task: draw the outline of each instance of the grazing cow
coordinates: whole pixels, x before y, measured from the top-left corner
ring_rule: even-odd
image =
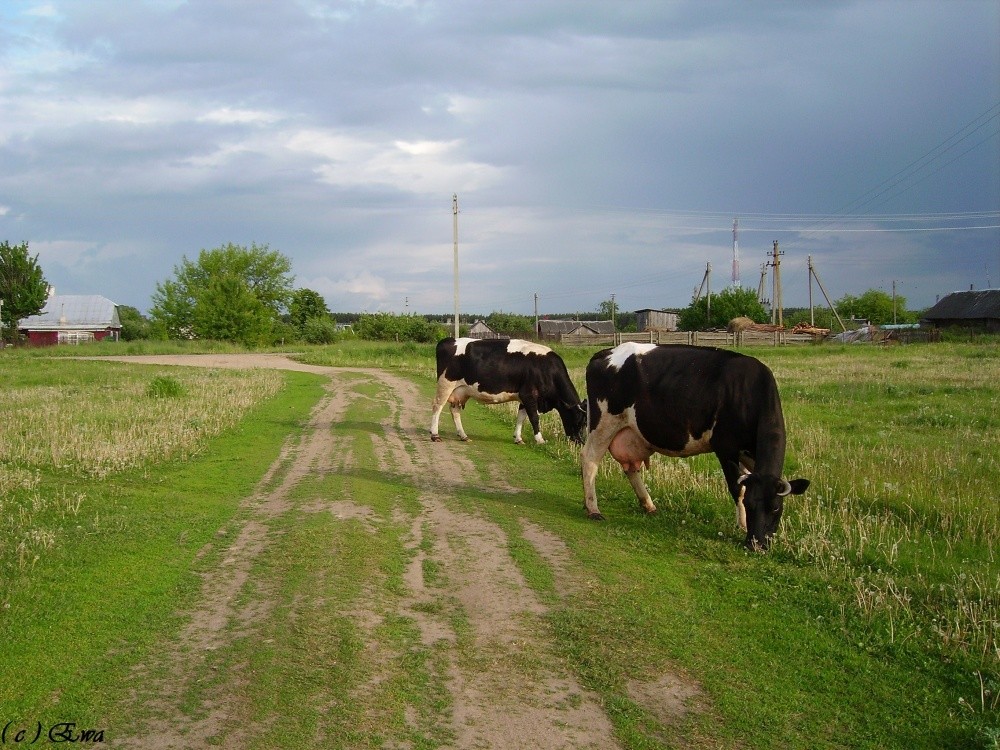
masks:
[[[545,443],[539,428],[539,414],[555,409],[559,412],[567,437],[582,444],[586,421],[585,408],[577,393],[562,359],[547,347],[524,340],[480,340],[468,338],[445,338],[438,343],[436,353],[438,381],[430,429],[431,439],[436,442],[441,440],[438,433],[440,416],[445,404],[449,405],[460,440],[467,441],[468,437],[463,428],[460,412],[470,398],[486,404],[520,401],[514,436],[515,443],[523,443],[521,436],[523,421],[528,418],[537,444]]]
[[[767,549],[781,519],[784,497],[805,492],[809,479],[782,480],[786,435],[780,399],[772,372],[758,360],[735,352],[707,347],[626,343],[594,354],[586,369],[590,429],[581,456],[585,506],[589,518],[603,520],[597,504],[595,482],[599,462],[606,450],[621,464],[645,512],[657,510],[642,480],[641,469],[653,453],[682,458],[713,451],[721,464],[730,493],[736,503],[737,522],[746,533],[745,547]]]

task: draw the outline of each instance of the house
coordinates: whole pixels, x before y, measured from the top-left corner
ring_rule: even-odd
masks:
[[[495,331],[483,320],[477,320],[470,328],[467,335],[472,338],[483,339],[494,339],[501,338],[500,334]]]
[[[18,324],[19,332],[28,338],[30,344],[40,346],[60,344],[76,344],[106,339],[119,340],[122,327],[116,305],[105,297],[97,295],[50,295],[43,310],[38,314],[21,319]]]
[[[984,290],[955,292],[947,295],[939,301],[922,316],[922,322],[939,328],[948,327],[966,327],[980,329],[992,332],[1000,332],[1000,290]]]
[[[678,330],[678,313],[675,311],[651,309],[642,309],[636,311],[636,327],[639,332],[652,331],[674,331]]]
[[[615,329],[613,321],[585,321],[563,320],[543,320],[538,320],[538,334],[541,339],[560,340],[563,336],[572,335],[614,335]]]

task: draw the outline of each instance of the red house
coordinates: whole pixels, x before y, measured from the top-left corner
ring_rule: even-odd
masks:
[[[41,313],[20,320],[18,324],[19,332],[27,337],[30,344],[40,346],[62,344],[77,344],[107,339],[118,340],[121,332],[121,324],[116,305],[105,297],[97,295],[51,295]]]

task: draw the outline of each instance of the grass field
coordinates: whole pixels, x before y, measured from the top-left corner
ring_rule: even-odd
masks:
[[[807,495],[787,505],[780,536],[767,557],[742,551],[731,507],[714,457],[654,461],[649,485],[661,513],[644,517],[616,466],[607,461],[597,482],[606,524],[584,520],[575,446],[558,438],[539,448],[511,446],[512,408],[470,406],[465,426],[476,438],[469,455],[509,467],[530,490],[511,498],[482,497],[472,484],[461,502],[503,527],[526,581],[551,608],[545,623],[560,653],[586,687],[598,693],[625,747],[1000,747],[1000,513],[994,490],[1000,469],[1000,348],[996,345],[937,344],[883,349],[853,347],[752,350],[776,372],[790,433],[786,473],[813,480]],[[134,663],[178,629],[177,613],[194,594],[203,546],[224,528],[322,392],[316,376],[265,371],[239,372],[49,360],[3,351],[0,443],[0,724],[68,721],[95,726],[113,716]],[[637,669],[652,674],[668,667],[697,681],[707,710],[691,713],[681,726],[665,729],[630,699],[624,686]],[[301,359],[317,364],[389,368],[417,381],[429,399],[434,375],[433,346],[353,344],[305,351]],[[374,546],[364,533],[341,539],[351,575],[321,582],[331,603],[367,578],[366,555],[395,571],[406,556],[392,531]],[[250,651],[271,702],[284,715],[302,710],[287,663],[309,670],[302,651],[282,647],[279,632],[274,647]],[[286,528],[272,562],[290,586],[306,586],[323,553],[312,542],[319,518]],[[587,586],[560,598],[550,568],[523,539],[525,518],[564,539]],[[398,693],[380,694],[378,710],[391,718],[393,702],[430,690],[417,704],[429,715],[447,708],[429,680],[426,660],[399,667]],[[330,610],[325,616],[343,631],[337,647],[319,638],[304,653],[327,655],[346,676],[364,667],[350,622]],[[578,386],[591,351],[560,349]],[[344,423],[344,437],[363,445],[368,413]],[[409,639],[407,619],[398,617],[385,632],[386,639]],[[352,483],[355,496],[377,492],[358,477],[323,481]],[[383,581],[385,599],[392,602],[399,573]],[[548,414],[542,431],[557,436],[558,419]],[[444,735],[427,732],[426,747],[447,742]],[[348,720],[364,723],[354,706]]]

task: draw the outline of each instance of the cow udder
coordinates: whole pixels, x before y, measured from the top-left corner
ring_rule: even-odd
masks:
[[[629,472],[639,471],[644,466],[649,468],[649,459],[652,453],[648,444],[633,428],[629,427],[618,432],[612,440],[608,449],[614,459],[621,464],[624,471]]]

